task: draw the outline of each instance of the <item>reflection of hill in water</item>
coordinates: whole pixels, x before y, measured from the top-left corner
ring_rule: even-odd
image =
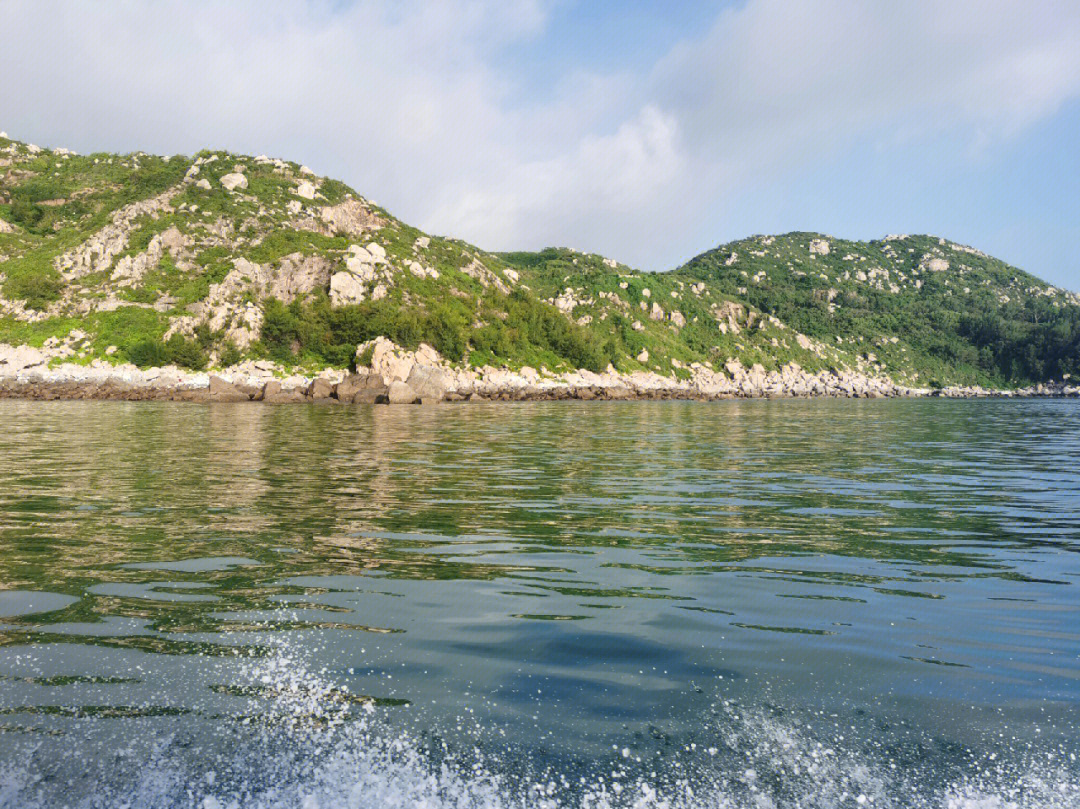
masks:
[[[251,407],[5,402],[7,430],[0,455],[12,478],[0,494],[0,576],[8,588],[41,589],[84,595],[94,582],[141,584],[162,580],[162,570],[122,568],[127,563],[232,556],[259,564],[209,564],[207,570],[171,571],[169,582],[212,584],[215,601],[178,597],[162,587],[133,596],[114,590],[88,595],[68,610],[21,620],[95,622],[105,615],[141,620],[173,632],[224,627],[228,611],[267,607],[271,598],[312,593],[288,579],[376,574],[397,579],[502,580],[507,589],[603,602],[610,598],[691,599],[682,576],[724,573],[869,587],[899,595],[932,595],[932,583],[973,576],[1024,577],[1028,572],[986,549],[1068,542],[1077,529],[1042,496],[1079,449],[1071,410],[1050,408],[1033,422],[1015,418],[1039,406],[1014,403],[897,402],[550,405],[421,408]],[[332,625],[323,606],[314,625]]]

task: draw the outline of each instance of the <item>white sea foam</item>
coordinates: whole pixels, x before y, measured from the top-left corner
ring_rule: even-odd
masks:
[[[8,762],[0,771],[0,808],[41,806],[220,809],[369,809],[417,807],[424,809],[697,809],[832,809],[836,807],[943,809],[1074,809],[1080,805],[1080,782],[1074,760],[1044,755],[1024,761],[992,761],[983,768],[971,768],[953,783],[935,784],[925,771],[849,750],[841,739],[821,739],[795,722],[722,702],[718,704],[719,748],[688,746],[685,755],[667,759],[663,769],[637,766],[632,752],[614,751],[609,763],[589,773],[572,775],[471,750],[467,759],[451,755],[437,762],[418,739],[400,731],[388,732],[375,709],[358,702],[344,690],[282,649],[277,655],[249,661],[244,675],[254,689],[250,715],[226,720],[238,722],[235,748],[207,759],[171,732],[156,740],[138,766],[118,772],[103,772],[93,788],[75,795],[45,781],[30,763]]]

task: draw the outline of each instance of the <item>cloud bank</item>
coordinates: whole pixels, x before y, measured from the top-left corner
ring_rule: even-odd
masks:
[[[554,243],[603,252],[650,269],[661,269],[705,245],[691,244],[744,188],[837,155],[858,142],[917,144],[945,137],[964,142],[971,160],[1047,118],[1080,94],[1080,4],[955,0],[879,4],[838,0],[752,0],[718,11],[710,26],[688,34],[666,50],[628,58],[619,70],[598,70],[567,52],[564,69],[525,83],[508,64],[507,52],[548,43],[556,0],[442,0],[438,2],[238,2],[4,0],[0,38],[0,126],[16,137],[72,148],[190,153],[206,146],[289,157],[343,179],[407,221],[493,249],[532,248]]]

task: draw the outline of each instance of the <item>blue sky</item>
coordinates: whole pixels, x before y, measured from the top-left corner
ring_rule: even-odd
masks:
[[[763,0],[682,2],[539,0],[309,0],[236,0],[228,5],[192,0],[81,2],[77,0],[6,0],[0,43],[0,75],[19,77],[0,96],[0,128],[23,140],[78,149],[191,153],[206,146],[293,158],[345,181],[411,223],[497,250],[563,245],[613,256],[645,269],[667,269],[716,244],[753,233],[813,230],[850,238],[875,238],[889,233],[928,232],[974,245],[1062,286],[1080,290],[1080,3],[965,0],[870,3],[847,0]]]

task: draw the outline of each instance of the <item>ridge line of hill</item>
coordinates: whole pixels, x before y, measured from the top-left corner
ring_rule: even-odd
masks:
[[[16,372],[16,352],[37,351],[46,365],[144,369],[173,366],[193,372],[270,363],[283,375],[363,368],[367,359],[357,347],[383,337],[407,352],[431,345],[445,366],[473,373],[528,370],[545,379],[578,372],[651,375],[682,384],[706,372],[734,382],[742,369],[762,374],[856,375],[913,390],[961,386],[1004,389],[1068,380],[1080,370],[1080,298],[970,247],[931,236],[892,236],[864,243],[811,233],[756,236],[719,246],[666,273],[641,272],[611,259],[558,247],[534,252],[490,253],[459,240],[422,233],[341,183],[290,161],[207,150],[192,157],[74,153],[15,141],[0,132],[0,345],[0,375]]]

